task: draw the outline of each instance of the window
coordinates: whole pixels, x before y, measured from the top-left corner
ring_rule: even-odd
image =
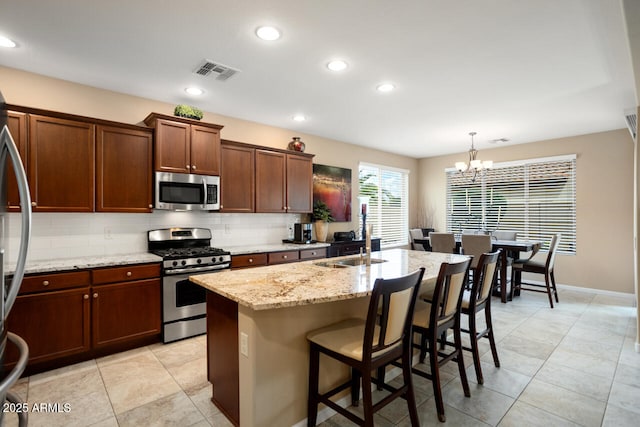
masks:
[[[361,163],[359,167],[359,195],[369,197],[366,220],[368,224],[372,224],[372,235],[381,238],[381,247],[385,248],[404,245],[408,244],[408,171],[404,170],[381,166]],[[362,229],[362,216],[359,214],[359,228]]]
[[[544,250],[555,233],[562,233],[559,251],[568,254],[576,254],[576,155],[494,164],[494,168],[473,183],[455,170],[447,170],[447,231],[459,233],[479,229],[490,231],[498,229],[517,231],[519,239],[539,240],[545,243]]]

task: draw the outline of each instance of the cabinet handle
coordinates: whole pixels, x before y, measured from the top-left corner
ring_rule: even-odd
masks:
[[[186,169],[190,169],[190,165],[186,165]]]
[[[223,209],[223,205],[220,205],[220,208]]]
[[[196,165],[193,165],[191,166],[192,170],[196,170]]]
[[[51,283],[47,280],[44,280],[42,284],[43,286],[47,286]]]
[[[251,263],[253,263],[253,259],[251,258],[249,258],[248,262]]]
[[[31,205],[32,207],[36,207],[37,205],[37,203],[36,202],[32,202]]]
[[[287,259],[287,255],[283,255],[283,259]]]
[[[154,205],[150,204],[147,206],[151,209],[154,207],[152,206]]]
[[[83,295],[83,299],[86,300],[90,299],[89,298],[89,296],[90,295],[87,294]]]
[[[310,253],[312,254],[310,255],[315,256],[316,254],[316,252],[314,251]]]
[[[131,271],[127,271],[126,275],[127,277],[131,277],[132,276],[132,272]]]
[[[98,293],[94,293],[93,296],[94,299],[98,298]]]

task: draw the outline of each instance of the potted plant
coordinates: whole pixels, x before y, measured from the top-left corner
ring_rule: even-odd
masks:
[[[184,104],[180,104],[175,107],[174,112],[174,116],[189,118],[199,120],[203,118],[203,112],[199,109],[195,107],[189,106]]]
[[[328,223],[334,221],[334,218],[332,217],[330,208],[323,201],[318,200],[314,204],[312,216],[314,221],[314,226],[316,235],[316,239],[321,242],[325,242],[327,237],[328,231]]]

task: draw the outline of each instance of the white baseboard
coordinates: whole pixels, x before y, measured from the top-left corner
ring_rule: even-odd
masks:
[[[562,284],[557,284],[557,289],[563,289],[580,292],[595,294],[604,295],[628,299],[635,301],[636,299],[635,294],[622,292],[605,290],[592,288],[588,288],[570,285]],[[545,281],[528,280],[526,281],[528,282],[545,286]]]

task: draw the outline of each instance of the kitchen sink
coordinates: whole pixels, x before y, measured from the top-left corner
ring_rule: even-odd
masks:
[[[317,262],[316,265],[332,268],[345,268],[349,267],[354,266],[366,265],[366,258],[355,257],[341,260],[333,261],[329,261]],[[371,264],[374,264],[386,262],[387,261],[383,259],[371,258]]]

